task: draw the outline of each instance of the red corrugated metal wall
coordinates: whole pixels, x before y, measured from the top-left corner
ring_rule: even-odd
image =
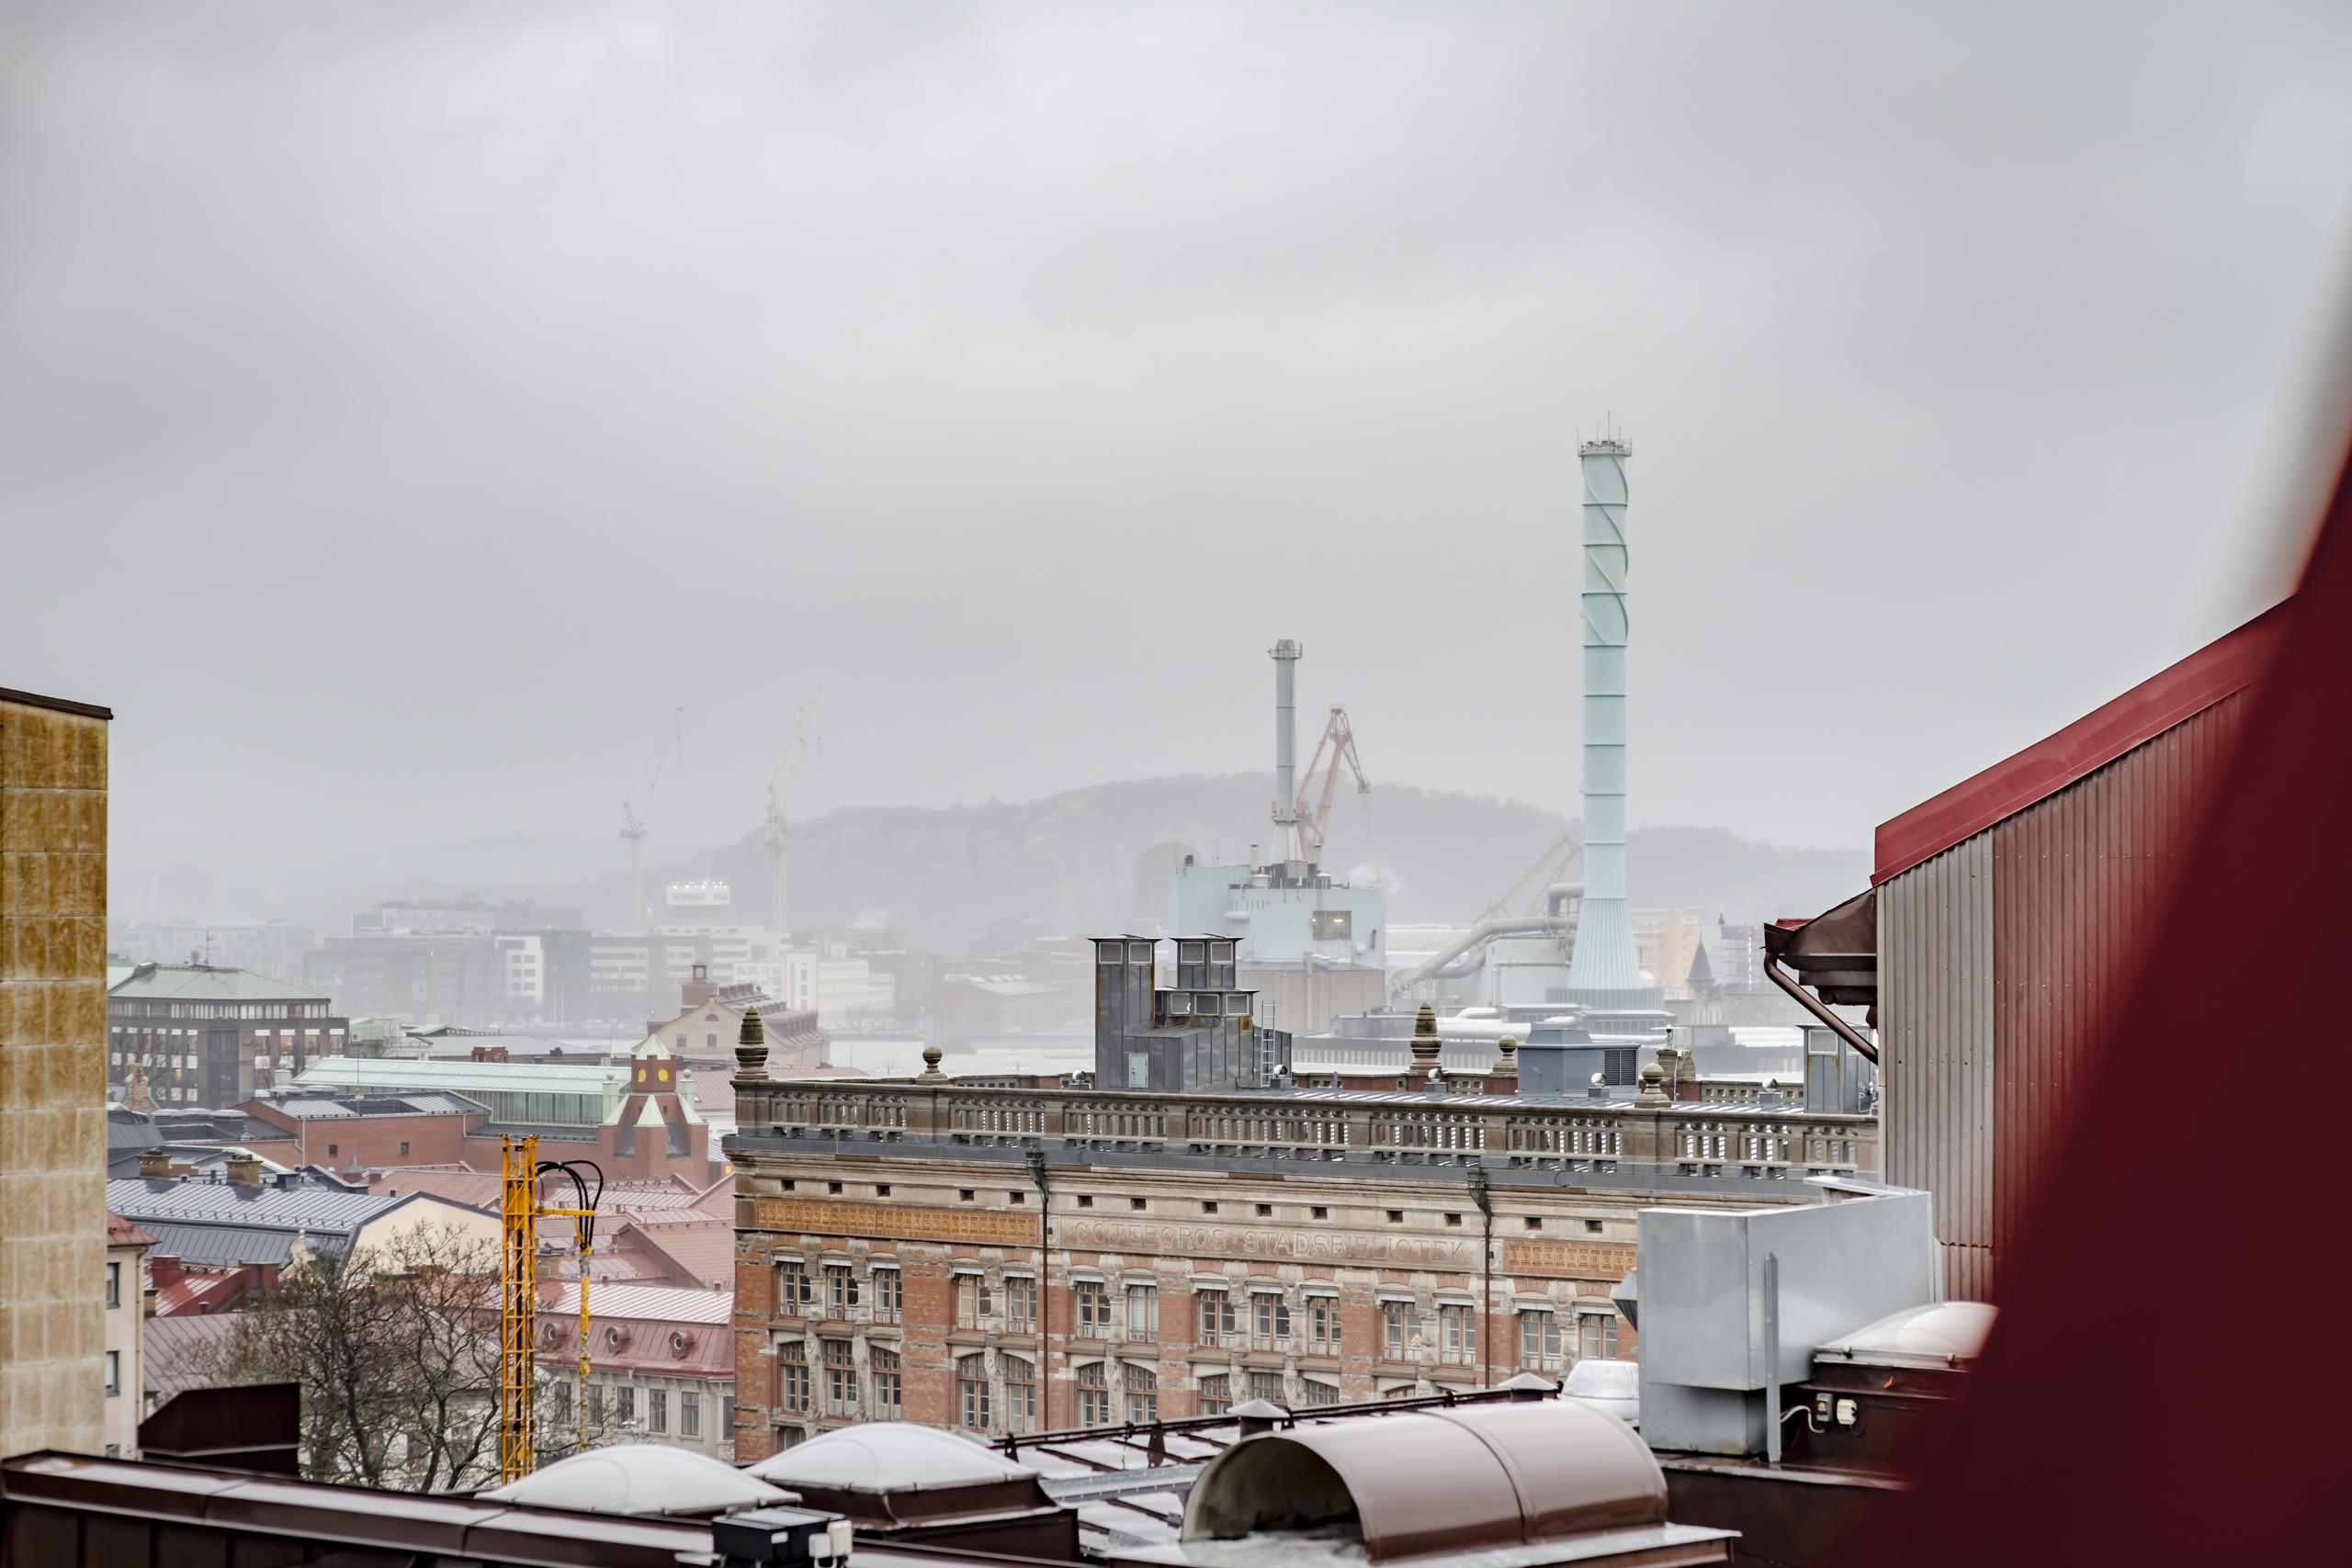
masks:
[[[1989,1298],[1994,1240],[1992,1151],[1994,1008],[1990,833],[1981,833],[1893,878],[1879,888],[1879,908],[1883,1163],[1889,1182],[1930,1191],[1946,1299],[1982,1300]]]
[[[2222,954],[2167,953],[2151,921],[2160,913],[2247,704],[2241,692],[2216,703],[2076,783],[1998,823],[1992,829],[1994,1075],[1991,1124],[1994,1211],[1991,1239],[1996,1258],[2015,1245],[2074,1100],[2095,1089],[2086,1055],[2119,1011],[2118,997],[2144,963],[2223,963]],[[2127,1057],[2107,1070],[2131,1071]]]

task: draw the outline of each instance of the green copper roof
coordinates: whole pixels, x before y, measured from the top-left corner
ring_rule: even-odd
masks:
[[[329,1000],[321,991],[276,980],[248,971],[196,964],[140,965],[110,987],[109,996],[127,998],[243,1001],[278,1000]]]

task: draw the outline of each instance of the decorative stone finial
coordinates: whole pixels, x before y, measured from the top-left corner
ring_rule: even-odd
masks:
[[[1515,1037],[1506,1034],[1498,1042],[1498,1058],[1488,1076],[1515,1081],[1518,1075],[1516,1058],[1519,1043]]]
[[[741,1021],[735,1053],[738,1063],[737,1078],[741,1079],[765,1079],[764,1065],[768,1053],[764,1033],[764,1025],[757,1007],[747,1007]]]
[[[1425,1002],[1419,1010],[1410,1043],[1412,1068],[1416,1074],[1424,1076],[1439,1065],[1442,1043],[1437,1032],[1437,1021],[1433,1008]]]
[[[1670,1103],[1663,1089],[1666,1078],[1665,1071],[1658,1063],[1653,1062],[1643,1066],[1640,1073],[1640,1088],[1636,1101],[1637,1106],[1647,1108],[1662,1107]]]
[[[944,1054],[943,1050],[935,1044],[924,1046],[922,1055],[925,1068],[916,1081],[933,1083],[946,1081],[947,1077],[941,1069]]]

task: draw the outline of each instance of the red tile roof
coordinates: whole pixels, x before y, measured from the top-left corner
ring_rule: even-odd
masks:
[[[702,1218],[692,1222],[666,1219],[655,1223],[650,1215],[647,1220],[633,1223],[625,1235],[629,1244],[671,1265],[670,1276],[673,1283],[731,1290],[735,1275],[736,1237],[732,1224]]]
[[[107,1213],[107,1245],[109,1249],[129,1247],[152,1247],[156,1245],[156,1238],[147,1233],[135,1223],[110,1210]]]

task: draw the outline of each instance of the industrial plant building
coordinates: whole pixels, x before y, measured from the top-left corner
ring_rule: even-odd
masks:
[[[1296,1034],[1321,1032],[1340,1015],[1379,1006],[1386,996],[1385,894],[1378,886],[1355,886],[1330,876],[1319,863],[1331,791],[1326,786],[1319,811],[1299,786],[1295,761],[1295,667],[1304,653],[1298,643],[1285,637],[1271,650],[1275,671],[1275,790],[1271,858],[1253,852],[1246,863],[1206,865],[1188,855],[1171,871],[1172,932],[1217,936],[1233,945],[1241,984],[1257,994],[1259,1022]],[[1331,750],[1329,781],[1334,784],[1343,760],[1355,767],[1353,741],[1342,710],[1333,707],[1331,725],[1308,770],[1311,778],[1328,748]]]

